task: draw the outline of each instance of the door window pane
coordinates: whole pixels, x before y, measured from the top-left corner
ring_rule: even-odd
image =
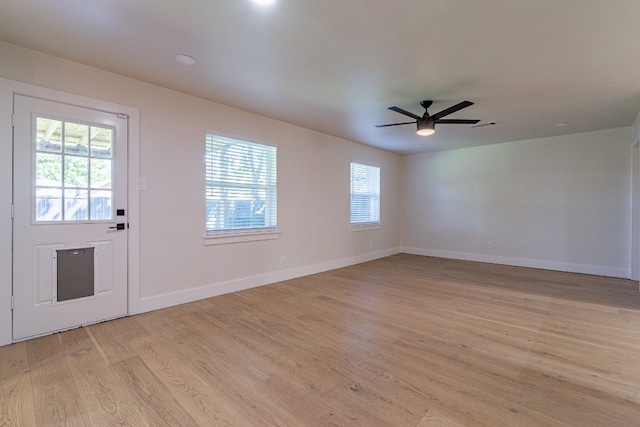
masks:
[[[35,221],[64,221],[113,220],[113,152],[114,129],[106,127],[36,116],[35,122],[34,215]]]
[[[65,202],[64,219],[67,221],[80,221],[88,219],[88,191],[76,189],[69,190],[65,190],[64,193]]]
[[[36,217],[36,221],[58,221],[62,220],[62,190],[59,188],[36,188],[35,203]]]
[[[65,156],[64,168],[64,179],[65,187],[79,187],[88,188],[88,176],[89,172],[88,167],[88,158],[73,156]]]
[[[65,153],[86,155],[88,152],[88,143],[89,127],[88,125],[70,122],[64,122],[64,141]]]
[[[36,139],[38,151],[61,152],[62,148],[62,121],[41,117],[36,118]]]
[[[96,190],[91,190],[90,195],[90,210],[91,220],[107,220],[111,219],[112,205],[112,191],[106,190],[94,191]]]
[[[92,126],[91,131],[90,152],[92,157],[112,158],[113,136],[113,129],[94,126]]]
[[[36,153],[36,186],[55,186],[60,187],[62,179],[62,156],[56,154],[42,153]]]
[[[99,159],[93,158],[90,160],[91,172],[91,188],[101,188],[110,189],[112,185],[112,160],[104,159]]]

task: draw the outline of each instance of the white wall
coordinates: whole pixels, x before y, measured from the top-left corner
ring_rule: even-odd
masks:
[[[0,77],[137,108],[140,112],[140,177],[147,179],[149,190],[139,192],[139,276],[132,285],[131,312],[139,312],[346,265],[394,253],[400,250],[421,254],[625,277],[630,276],[631,240],[631,140],[638,141],[640,121],[634,127],[402,157],[85,66],[0,42]],[[207,129],[278,145],[278,220],[281,236],[277,240],[213,246],[204,246],[204,134]],[[11,96],[3,92],[0,97],[0,345],[10,342],[11,248]],[[360,232],[349,232],[349,162],[353,160],[382,167],[382,228]],[[280,255],[286,256],[286,264],[280,264]]]
[[[405,209],[402,233],[405,250],[412,253],[630,278],[631,216],[631,128],[621,128],[580,134],[483,146],[407,157],[404,162],[403,189],[405,196]]]
[[[633,146],[632,169],[632,240],[631,263],[631,278],[634,280],[640,280],[640,114],[639,112],[632,127],[632,142]]]
[[[140,177],[148,179],[148,191],[139,191],[140,213],[139,283],[132,284],[136,291],[131,297],[132,312],[139,312],[346,265],[396,253],[400,244],[399,191],[401,156],[315,132],[99,70],[0,42],[0,77],[137,108],[140,112]],[[276,144],[278,148],[278,226],[281,234],[278,240],[207,246],[203,242],[205,214],[204,183],[204,136],[207,128],[254,141]],[[9,342],[10,250],[11,159],[10,94],[3,93],[0,102],[0,320],[0,345]],[[382,201],[380,229],[356,232],[349,231],[349,164],[351,160],[381,166]],[[287,262],[280,264],[280,256],[284,254]]]

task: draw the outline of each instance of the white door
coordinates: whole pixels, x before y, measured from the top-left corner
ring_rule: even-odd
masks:
[[[19,95],[14,95],[14,137],[13,184],[14,206],[13,233],[13,339],[17,340],[127,315],[127,192],[127,120],[126,116]]]

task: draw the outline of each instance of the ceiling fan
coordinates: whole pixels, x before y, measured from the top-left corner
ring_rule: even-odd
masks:
[[[419,103],[425,110],[422,117],[398,107],[394,106],[388,108],[391,110],[415,119],[415,121],[380,125],[375,127],[385,127],[403,125],[417,123],[417,135],[426,136],[435,133],[435,124],[476,124],[481,120],[467,119],[441,119],[444,117],[469,106],[475,103],[468,101],[464,101],[457,104],[432,115],[429,116],[428,109],[434,101],[426,100]]]

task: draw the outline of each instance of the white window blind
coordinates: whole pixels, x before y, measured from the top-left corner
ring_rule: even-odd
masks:
[[[356,163],[351,162],[351,169],[350,190],[351,198],[351,225],[371,225],[380,223],[380,168],[373,166]]]
[[[211,236],[274,231],[277,223],[276,164],[276,147],[248,142],[207,133],[206,138],[206,235]]]

